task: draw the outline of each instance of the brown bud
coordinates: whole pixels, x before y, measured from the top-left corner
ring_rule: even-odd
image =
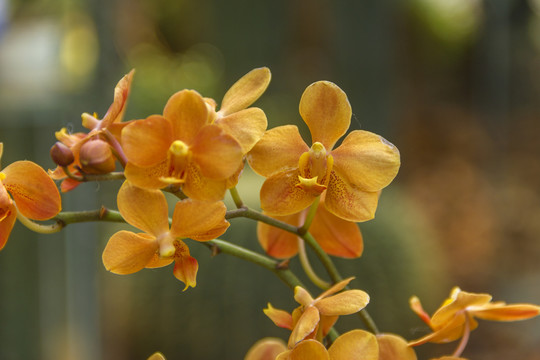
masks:
[[[115,159],[108,143],[99,139],[91,140],[83,144],[80,149],[79,158],[82,170],[85,172],[92,174],[103,174],[111,172],[115,170]]]
[[[69,147],[60,142],[56,142],[50,150],[50,155],[53,161],[58,165],[63,167],[72,164],[74,161],[74,155]]]

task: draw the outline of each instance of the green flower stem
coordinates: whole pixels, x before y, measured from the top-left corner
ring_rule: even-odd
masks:
[[[298,251],[300,262],[304,271],[311,281],[317,286],[323,290],[330,288],[331,284],[325,281],[318,276],[314,271],[309,262],[305,248],[304,240],[300,237],[298,237]]]
[[[200,243],[211,248],[213,252],[221,253],[225,253],[248,261],[263,267],[271,271],[275,274],[286,284],[292,289],[297,286],[305,287],[289,268],[286,266],[281,262],[242,247],[220,239],[215,239],[210,241]]]
[[[74,223],[87,222],[97,221],[116,222],[126,222],[118,211],[112,210],[103,207],[97,210],[86,211],[61,212],[53,219],[64,226]]]
[[[327,271],[333,282],[336,283],[342,281],[343,279],[330,257],[324,251],[309,232],[302,235],[302,239],[314,250],[317,256]]]
[[[230,188],[229,191],[234,202],[237,208],[239,209],[244,207],[244,204],[236,187],[232,187],[234,188]]]
[[[37,233],[48,234],[52,234],[61,231],[63,227],[62,223],[57,222],[50,224],[40,224],[33,221],[29,219],[20,213],[17,208],[17,218],[19,222],[29,229]]]
[[[312,223],[316,213],[320,200],[320,196],[318,196],[315,200],[313,204],[311,206],[308,212],[305,220],[303,225],[302,226],[298,228],[298,232],[300,235],[304,235],[309,229]]]

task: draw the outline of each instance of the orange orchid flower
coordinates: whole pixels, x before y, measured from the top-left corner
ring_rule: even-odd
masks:
[[[96,115],[91,115],[87,113],[82,113],[82,125],[91,131],[88,133],[78,132],[71,135],[65,127],[55,133],[57,140],[71,150],[74,161],[67,166],[69,171],[74,175],[78,176],[81,175],[81,169],[89,173],[107,173],[114,170],[115,166],[115,162],[112,151],[107,143],[101,140],[99,135],[102,134],[105,129],[109,130],[119,138],[120,131],[125,124],[121,122],[124,115],[134,73],[133,69],[121,79],[116,86],[114,92],[114,100],[102,120],[97,119]],[[62,180],[61,187],[62,192],[70,191],[78,186],[81,182],[67,176],[61,165],[55,169],[49,171],[50,176],[56,180]]]
[[[323,201],[318,207],[316,211],[315,216],[309,230],[324,251],[328,254],[345,258],[355,258],[361,256],[363,249],[363,242],[362,235],[358,226],[356,223],[344,220],[327,211]],[[259,242],[268,255],[278,258],[288,258],[297,254],[298,250],[298,239],[296,235],[278,228],[259,222],[257,226],[257,233]],[[301,226],[304,222],[309,209],[305,209],[300,212],[295,214],[284,216],[273,216],[277,219],[295,226]]]
[[[237,140],[241,147],[244,154],[250,151],[263,135],[267,127],[267,119],[264,111],[256,107],[247,108],[256,101],[264,92],[270,83],[271,77],[270,70],[266,67],[253,69],[241,78],[226,92],[222,101],[220,110],[216,111],[217,105],[213,99],[205,98],[209,109],[210,122],[214,123]]]
[[[429,325],[433,332],[417,340],[410,342],[411,347],[423,344],[427,342],[442,343],[451,342],[458,339],[463,336],[468,336],[469,331],[473,330],[479,325],[475,318],[487,320],[500,321],[512,321],[528,319],[536,316],[540,314],[540,307],[532,304],[507,304],[503,302],[491,302],[492,296],[488,294],[471,293],[463,291],[460,288],[456,287],[452,289],[450,296],[431,317],[423,310],[420,300],[416,297],[410,298],[410,305],[413,311],[425,322]]]
[[[199,200],[217,201],[223,198],[228,185],[227,179],[237,172],[241,166],[243,154],[240,144],[230,135],[224,132],[218,125],[209,123],[207,106],[200,94],[192,90],[182,90],[173,95],[168,101],[164,109],[163,115],[154,115],[142,120],[135,120],[122,130],[121,140],[128,162],[125,169],[125,177],[136,186],[152,189],[159,189],[171,184],[179,185],[188,197]]]
[[[114,234],[110,239],[104,250],[102,258],[106,269],[117,274],[130,274],[145,268],[152,268],[165,266],[174,261],[175,265],[173,271],[175,277],[186,284],[185,289],[196,286],[196,275],[198,268],[198,263],[190,254],[189,249],[182,239],[189,238],[199,241],[207,241],[215,238],[223,234],[230,224],[225,220],[226,207],[222,202],[202,202],[190,199],[183,200],[176,203],[172,219],[172,224],[169,228],[167,200],[160,190],[151,190],[139,188],[126,181],[119,190],[117,201],[119,210],[126,222],[143,231],[143,233],[136,233],[129,231],[120,231]]]
[[[34,163],[29,161],[17,161],[4,168],[0,173],[0,251],[5,246],[14,225],[18,211],[23,216],[35,220],[47,220],[57,215],[61,210],[61,200],[59,192],[54,182],[41,167]],[[3,143],[0,143],[0,160],[3,153]]]
[[[335,284],[315,299],[304,289],[299,286],[295,287],[294,294],[294,298],[301,305],[290,314],[285,311],[273,308],[270,303],[264,312],[277,326],[286,328],[292,331],[289,340],[289,348],[291,348],[300,341],[314,338],[320,341],[326,336],[340,315],[346,315],[356,313],[365,307],[369,301],[369,295],[361,290],[348,290],[341,292],[353,278],[352,277]]]
[[[358,130],[353,131],[346,136],[340,146],[334,149],[334,145],[348,131],[352,111],[346,95],[337,85],[327,81],[319,81],[307,87],[300,101],[300,115],[308,126],[312,136],[312,147],[308,146],[301,137],[297,127],[292,125],[280,126],[268,131],[248,154],[248,162],[255,172],[267,178],[260,191],[261,208],[270,215],[288,215],[296,213],[311,205],[316,197],[324,193],[326,209],[335,215],[343,219],[356,222],[369,220],[374,217],[380,191],[394,179],[400,166],[400,156],[396,147],[381,137],[370,132]]]

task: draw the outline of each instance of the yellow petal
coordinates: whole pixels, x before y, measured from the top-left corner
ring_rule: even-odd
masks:
[[[261,67],[250,71],[236,82],[226,93],[221,103],[220,113],[224,116],[246,108],[256,101],[265,91],[271,79],[271,75],[270,70],[266,67]]]
[[[243,360],[275,360],[278,355],[288,350],[283,340],[276,338],[263,338],[255,343],[250,349]]]
[[[284,328],[291,330],[293,329],[293,319],[291,314],[283,310],[277,309],[273,307],[269,302],[268,307],[263,310],[264,314],[269,317],[276,326]]]
[[[340,146],[331,153],[334,159],[334,168],[354,186],[364,191],[373,192],[380,190],[385,187],[394,179],[398,172],[400,164],[400,154],[396,147],[380,136],[366,131],[356,130],[347,135]]]
[[[31,219],[40,220],[46,220],[51,218],[58,214],[61,210],[61,200],[60,195],[55,183],[43,169],[35,163],[28,161],[17,161],[6,167],[3,171],[6,177],[3,181],[4,185],[13,198],[19,211],[25,216]]]
[[[421,304],[420,299],[416,296],[410,297],[409,304],[411,308],[426,324],[430,325],[431,321],[431,320],[430,316],[426,313]]]
[[[130,224],[143,231],[156,237],[169,230],[168,215],[168,206],[164,195],[161,191],[144,189],[132,185],[129,181],[125,181],[119,190],[117,198],[118,208],[124,219]]]
[[[201,171],[196,164],[191,163],[188,168],[185,182],[182,187],[183,192],[189,197],[196,200],[216,202],[223,199],[227,189],[228,179],[222,180],[216,180],[210,179],[202,175]]]
[[[458,339],[463,336],[466,317],[465,311],[457,314],[451,319],[445,323],[444,323],[442,327],[438,328],[431,333],[417,340],[409,342],[409,346],[416,346],[421,345],[428,342],[439,343],[446,343],[454,341]],[[470,330],[472,330],[478,326],[478,322],[472,322],[472,318],[469,318],[470,323]]]
[[[257,234],[259,242],[267,254],[276,258],[288,258],[297,254],[298,250],[298,239],[296,235],[261,222],[258,222],[257,227]],[[300,213],[296,213],[288,216],[273,216],[277,219],[295,226],[299,226],[299,217]]]
[[[418,360],[414,350],[410,347],[404,339],[398,336],[391,334],[380,334],[376,336],[379,348],[379,356],[378,360]]]
[[[172,221],[171,233],[174,237],[189,238],[200,241],[211,240],[223,234],[229,226],[229,222],[225,220],[226,207],[223,202],[206,202],[189,199],[185,199],[176,203]]]
[[[377,206],[380,192],[366,192],[349,183],[338,171],[333,169],[325,196],[325,203],[326,209],[338,217],[348,221],[357,222],[361,222],[373,219]]]
[[[157,352],[153,354],[146,360],[166,360],[166,359],[162,353],[158,352]]]
[[[130,274],[138,271],[144,268],[152,258],[158,249],[158,243],[154,237],[147,234],[137,234],[127,231],[119,231],[110,238],[103,252],[102,258],[105,268],[110,271],[117,274]]]
[[[240,145],[232,136],[227,134],[216,125],[208,125],[201,128],[190,148],[192,152],[193,160],[199,167],[202,175],[214,180],[223,180],[233,175],[237,170],[241,164],[243,155]]]
[[[267,131],[248,154],[247,159],[252,169],[261,176],[269,177],[274,174],[284,172],[298,168],[298,163],[301,155],[305,152],[309,151],[309,148],[300,135],[297,127],[292,125],[286,125],[277,127]]]
[[[191,90],[183,90],[176,93],[170,97],[164,109],[163,114],[165,118],[169,119],[173,127],[173,135],[174,139],[181,140],[189,145],[196,136],[202,127],[207,124],[208,116],[206,103],[198,92]]]
[[[299,342],[303,340],[315,330],[319,322],[320,317],[319,312],[316,308],[312,306],[308,306],[304,311],[300,317],[293,330],[289,339],[288,347],[292,347]]]
[[[532,304],[511,304],[507,305],[503,303],[493,303],[481,306],[477,309],[469,307],[467,310],[472,316],[485,320],[502,321],[512,321],[528,319],[540,315],[540,307]]]
[[[304,306],[308,306],[312,304],[314,300],[308,292],[308,291],[301,287],[300,286],[296,286],[294,290],[294,299],[300,304]]]
[[[349,290],[318,300],[315,304],[321,314],[326,316],[347,315],[355,313],[364,308],[369,302],[369,295],[363,291],[354,289],[356,290]]]
[[[299,173],[298,170],[291,170],[286,172],[276,174],[268,178],[262,185],[260,193],[261,208],[270,215],[278,215],[282,216],[289,215],[299,212],[312,204],[316,196],[300,187],[298,177]]]
[[[250,151],[253,147],[262,137],[267,127],[267,119],[265,114],[260,108],[249,108],[234,113],[223,118],[217,120],[216,124],[228,134],[234,137],[242,147],[242,152],[245,154]]]
[[[324,345],[317,341],[309,339],[301,342],[291,351],[290,356],[290,360],[320,360],[331,359],[328,352],[324,346]]]
[[[167,158],[167,153],[173,140],[172,127],[169,120],[161,116],[153,115],[143,120],[137,120],[132,122],[122,130],[121,141],[124,152],[129,162],[141,167],[147,167],[155,165]]]
[[[175,244],[176,249],[175,258],[175,263],[173,271],[174,275],[178,280],[182,281],[185,285],[184,291],[189,287],[196,287],[196,277],[198,269],[198,263],[196,259],[190,256],[189,250],[187,246],[181,241],[176,241]]]
[[[345,360],[361,358],[363,360],[379,360],[379,351],[376,337],[372,334],[363,330],[353,330],[339,336],[328,350],[331,360]]]
[[[336,293],[344,289],[354,278],[355,277],[350,277],[348,278],[343,280],[335,284],[317,297],[317,300],[327,297]]]
[[[352,111],[346,95],[337,85],[327,81],[319,81],[308,86],[304,92],[300,101],[300,113],[303,119],[308,126],[312,136],[312,143],[321,142],[328,151],[332,149],[337,140],[343,136],[349,128]]]
[[[0,221],[0,249],[1,251],[7,242],[14,225],[17,216],[15,206],[11,204],[6,208],[2,209],[4,213],[3,212],[3,217]]]
[[[491,302],[492,296],[488,294],[473,293],[462,291],[458,288],[454,288],[452,292],[451,298],[447,299],[443,305],[434,313],[431,319],[430,326],[434,329],[438,329],[445,326],[449,322],[453,321],[457,313],[472,306],[483,306]]]
[[[167,160],[165,159],[154,166],[146,167],[140,167],[128,162],[124,170],[124,175],[129,182],[138,187],[149,189],[160,189],[166,187],[169,183],[161,179],[167,177]]]
[[[358,226],[356,223],[344,220],[334,215],[327,210],[325,206],[321,203],[317,210],[312,224],[309,230],[318,243],[327,254],[348,258],[353,258],[361,256],[363,249],[363,242],[362,235]]]

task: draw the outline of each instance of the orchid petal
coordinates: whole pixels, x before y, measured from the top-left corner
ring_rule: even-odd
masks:
[[[290,360],[330,360],[331,358],[329,354],[324,345],[319,342],[315,340],[308,339],[300,343],[291,351],[290,356]]]
[[[326,209],[338,217],[348,221],[357,222],[361,222],[369,220],[374,217],[377,206],[380,192],[367,192],[360,189],[349,183],[337,170],[332,170],[330,180],[326,191],[325,202]]]
[[[144,268],[152,258],[158,249],[159,245],[155,238],[147,234],[136,234],[132,232],[123,230],[114,234],[109,240],[103,252],[102,258],[105,268],[110,271],[117,274],[129,274],[134,273]]]
[[[293,214],[299,212],[312,204],[316,197],[299,186],[299,181],[298,177],[299,173],[297,169],[281,173],[278,173],[266,179],[261,188],[260,194],[261,208],[270,215],[279,215],[283,216]]]
[[[349,128],[352,111],[346,95],[337,85],[327,81],[318,81],[307,87],[302,96],[299,108],[301,117],[308,126],[312,136],[312,143],[321,142],[328,151],[332,149],[337,140],[343,136]]]
[[[238,80],[226,93],[221,103],[220,113],[224,116],[246,108],[256,101],[265,91],[271,79],[271,75],[270,70],[266,67],[260,67],[252,70]]]
[[[117,198],[118,208],[124,219],[130,224],[143,231],[156,237],[169,230],[168,215],[168,206],[164,195],[161,191],[144,189],[132,185],[129,181],[125,181],[119,190]]]
[[[350,277],[348,278],[343,280],[335,284],[318,296],[316,300],[319,300],[334,294],[337,293],[345,288],[354,278],[355,277]]]
[[[512,321],[528,319],[540,315],[540,307],[532,304],[509,304],[509,305],[498,303],[494,303],[485,305],[476,309],[467,308],[467,311],[473,316],[484,320],[501,321]]]
[[[378,135],[366,131],[356,130],[346,136],[341,145],[330,153],[334,159],[334,169],[340,173],[352,185],[364,191],[373,192],[380,190],[385,187],[394,179],[398,172],[400,164],[400,154],[396,147]]]
[[[174,276],[179,280],[183,282],[187,286],[182,290],[185,291],[189,287],[196,287],[196,277],[198,269],[198,263],[196,259],[190,256],[190,252],[186,244],[181,241],[176,241],[175,244],[176,249],[175,258],[175,263],[173,271]]]
[[[167,161],[166,159],[155,165],[150,167],[140,167],[128,162],[124,170],[124,174],[127,180],[134,185],[141,188],[152,189],[160,189],[165,187],[170,184],[160,179],[167,177]]]
[[[168,265],[174,261],[174,257],[171,257],[163,258],[156,252],[150,261],[146,264],[145,268],[160,268]]]
[[[318,300],[315,304],[321,314],[326,316],[347,315],[355,313],[364,308],[369,302],[369,295],[363,291],[354,289],[346,291]]]
[[[118,122],[121,121],[125,111],[127,101],[129,94],[132,81],[135,70],[132,70],[127,74],[119,81],[114,90],[114,99],[112,104],[103,118],[99,128],[105,128],[114,122]]]
[[[298,250],[298,241],[297,235],[291,233],[259,221],[257,227],[257,234],[259,242],[267,254],[276,258],[289,258],[297,254]],[[295,226],[299,226],[299,217],[300,213],[296,213],[288,216],[273,216],[278,220],[282,221]]]
[[[231,176],[236,172],[242,161],[243,156],[241,146],[232,136],[227,134],[216,125],[207,125],[201,128],[190,149],[192,152],[193,160],[199,167],[202,175],[214,180],[222,180]]]
[[[308,306],[312,304],[314,300],[307,290],[306,290],[300,286],[296,286],[294,289],[294,299],[300,304],[304,306]]]
[[[61,208],[61,200],[60,195],[55,183],[43,169],[35,163],[28,161],[16,161],[6,167],[3,171],[6,177],[3,181],[5,187],[9,191],[15,202],[19,211],[25,216],[31,219],[40,220],[46,220],[52,218],[60,212]]]
[[[2,209],[4,213],[3,216],[4,216],[2,220],[0,220],[0,249],[1,251],[7,242],[17,217],[17,211],[14,205],[11,204],[6,207]]]
[[[255,343],[250,349],[243,360],[275,360],[278,355],[288,350],[283,340],[276,338],[263,338]]]
[[[404,339],[398,336],[391,334],[380,334],[376,336],[379,348],[379,360],[393,360],[397,359],[402,360],[417,360],[417,357],[414,351],[407,343]]]
[[[222,200],[227,189],[228,179],[222,180],[216,180],[210,179],[202,175],[201,171],[196,164],[191,163],[188,167],[185,183],[183,184],[182,189],[185,195],[196,200],[205,201],[210,201],[212,202]]]
[[[356,223],[344,220],[329,212],[324,205],[320,204],[317,210],[312,224],[309,230],[321,247],[327,254],[348,258],[355,258],[361,256],[363,249],[363,239],[359,228]]]
[[[288,346],[292,347],[299,342],[305,339],[309,335],[314,332],[318,325],[320,318],[319,312],[316,308],[312,306],[308,306],[304,311],[298,320],[290,336]]]
[[[251,167],[257,174],[268,177],[278,173],[286,172],[290,170],[297,169],[300,156],[305,152],[309,151],[309,148],[300,135],[297,127],[293,125],[285,125],[268,130],[247,155],[248,161]]]
[[[225,219],[226,207],[223,202],[205,202],[188,199],[176,202],[176,204],[172,220],[171,233],[174,237],[189,238],[200,241],[204,241],[213,239],[223,234],[230,224]]]
[[[226,132],[235,138],[242,148],[242,152],[245,154],[250,151],[253,147],[262,137],[267,127],[267,119],[264,111],[258,108],[249,108],[237,112],[217,120],[216,124]]]
[[[267,309],[263,309],[264,314],[271,319],[275,325],[279,327],[284,328],[291,330],[293,329],[293,319],[291,314],[283,310],[277,309],[273,307],[269,302]]]
[[[145,119],[133,121],[122,130],[121,137],[122,147],[129,162],[141,167],[147,167],[155,165],[167,158],[167,153],[171,144],[173,141],[172,126],[169,120],[161,116],[153,115]]]
[[[196,136],[202,127],[207,124],[208,117],[207,112],[208,112],[206,104],[200,94],[193,90],[182,90],[172,95],[169,99],[164,109],[163,114],[165,118],[169,119],[173,127],[173,137],[184,142],[189,145]]]
[[[331,360],[346,360],[359,358],[359,354],[361,354],[361,360],[379,360],[379,349],[376,337],[369,332],[362,330],[353,330],[339,336],[330,347],[328,350]]]

